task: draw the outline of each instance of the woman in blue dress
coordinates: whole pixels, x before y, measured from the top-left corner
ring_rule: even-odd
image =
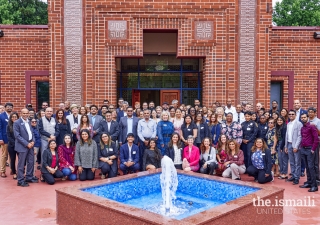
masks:
[[[172,122],[169,119],[170,117],[168,112],[165,111],[161,113],[161,120],[158,122],[157,127],[157,138],[158,136],[157,145],[158,149],[160,149],[162,155],[165,155],[165,150],[168,146],[171,136],[174,131],[174,127]]]

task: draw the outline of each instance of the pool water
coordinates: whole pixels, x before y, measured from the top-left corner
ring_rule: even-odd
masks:
[[[259,190],[259,188],[235,184],[186,175],[182,174],[178,174],[178,188],[176,194],[177,199],[174,202],[174,207],[169,212],[165,212],[163,205],[160,182],[160,174],[153,174],[150,175],[113,183],[82,189],[83,191],[125,204],[156,213],[180,220],[206,210],[255,192]]]

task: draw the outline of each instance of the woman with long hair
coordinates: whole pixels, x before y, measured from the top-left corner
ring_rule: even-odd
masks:
[[[218,175],[222,175],[222,174],[226,168],[224,164],[225,163],[227,158],[227,154],[226,149],[227,151],[227,145],[228,139],[226,135],[224,134],[223,134],[219,137],[217,147],[217,152],[216,156],[217,158],[218,166],[216,170],[216,174]]]
[[[222,107],[218,107],[217,106],[216,111],[215,113],[219,115],[218,116],[217,118],[219,123],[222,123],[226,118],[225,117],[224,108]]]
[[[80,140],[80,134],[82,130],[87,129],[90,133],[90,137],[92,138],[94,134],[93,132],[93,128],[89,121],[89,119],[88,114],[87,116],[86,114],[81,116],[80,123],[77,129],[77,139]]]
[[[154,120],[157,125],[160,120],[160,118],[157,118],[157,114],[155,110],[152,110],[150,119]]]
[[[278,160],[279,166],[279,170],[280,176],[277,178],[282,179],[287,179],[288,177],[288,155],[285,151],[284,148],[285,144],[285,140],[287,129],[286,121],[284,117],[280,116],[277,121],[276,124],[276,130],[277,144]]]
[[[194,140],[197,136],[197,127],[194,123],[191,115],[187,114],[184,119],[184,123],[182,124],[180,133],[180,137],[185,146],[189,145],[188,144],[187,139],[189,136],[193,136]]]
[[[118,162],[117,158],[118,154],[118,150],[115,142],[113,142],[111,137],[108,133],[104,132],[103,132],[100,137],[100,142],[98,145],[98,149],[99,167],[101,170],[102,176],[101,174],[101,179],[105,179],[107,174],[108,178],[116,177],[118,173]]]
[[[276,174],[274,174],[277,178],[279,175],[278,158],[277,147],[276,149],[277,143],[277,139],[275,123],[276,120],[272,118],[271,117],[268,121],[268,131],[267,131],[265,140],[269,149],[271,150],[271,154],[272,162],[273,166],[272,167],[272,171]]]
[[[73,144],[72,138],[71,134],[66,134],[63,139],[63,144],[58,147],[59,163],[59,167],[63,174],[64,175],[63,180],[66,180],[67,178],[71,181],[73,181],[77,179],[77,169],[74,163],[75,151],[75,147]]]
[[[79,178],[80,181],[91,180],[93,180],[95,176],[95,172],[98,167],[99,167],[98,158],[98,153],[97,146],[96,142],[92,140],[90,132],[88,129],[82,129],[80,132],[80,139],[77,143],[76,145],[75,158],[75,166],[78,166],[78,170]]]
[[[194,107],[190,107],[188,110],[188,114],[191,116],[193,121],[195,120],[196,113],[196,109]]]
[[[6,130],[8,141],[8,151],[10,158],[10,166],[11,172],[13,175],[13,179],[16,180],[17,180],[16,161],[17,152],[15,150],[15,138],[13,128],[13,124],[17,119],[18,121],[19,117],[18,113],[14,112],[10,114],[8,124],[6,128]]]
[[[60,109],[56,111],[56,122],[58,125],[59,130],[59,134],[56,138],[57,145],[59,146],[63,144],[65,135],[67,134],[71,134],[71,129],[70,122],[67,120],[63,109]]]
[[[284,118],[286,125],[289,121],[288,114],[288,110],[286,108],[282,108],[280,112],[280,116]]]
[[[194,145],[194,139],[192,135],[190,135],[187,137],[187,141],[188,145],[184,148],[183,159],[182,167],[184,171],[192,171],[197,172],[199,169],[199,163],[200,157],[199,148]]]
[[[175,111],[175,116],[176,117],[172,118],[172,122],[174,126],[174,132],[179,133],[181,129],[181,127],[183,123],[182,113],[180,108],[177,108]]]
[[[150,139],[149,144],[147,149],[145,149],[143,157],[143,170],[146,171],[153,170],[161,167],[161,160],[162,156],[160,150],[157,148],[155,139]]]
[[[195,123],[198,129],[197,130],[197,136],[195,142],[198,148],[199,147],[200,147],[202,141],[205,137],[209,137],[209,130],[208,126],[203,117],[201,113],[197,113],[196,116]]]
[[[178,169],[182,170],[183,149],[182,146],[183,144],[181,143],[180,136],[178,133],[174,132],[172,135],[167,147],[165,155],[166,155],[171,158],[174,163],[175,168]]]
[[[42,160],[41,175],[42,173],[41,180],[42,182],[46,182],[47,184],[52,185],[55,183],[55,178],[61,178],[63,177],[63,173],[59,170],[59,158],[57,150],[57,145],[55,140],[51,140],[47,143],[49,148],[44,150],[42,153]]]
[[[79,110],[79,113],[81,116],[89,114],[88,113],[87,108],[85,106],[81,106]]]
[[[212,146],[211,140],[209,137],[205,137],[202,141],[201,145],[200,146],[201,155],[200,156],[200,165],[201,163],[200,173],[206,174],[213,175],[214,171],[217,167],[216,153],[216,149],[213,147]]]
[[[209,118],[208,126],[209,132],[209,137],[210,137],[214,147],[215,146],[216,146],[221,133],[221,126],[219,122],[218,121],[218,114],[212,114]]]
[[[249,176],[253,176],[256,182],[258,182],[261,184],[273,181],[273,172],[271,171],[272,163],[271,156],[271,152],[267,145],[262,138],[257,138],[252,148],[251,154],[251,158],[252,164],[247,168],[247,172]]]
[[[246,169],[244,161],[244,156],[243,151],[239,149],[239,145],[236,140],[232,139],[228,141],[227,146],[227,158],[225,163],[224,164],[226,168],[227,169],[223,172],[222,176],[227,178],[230,177],[235,180],[241,180],[241,179],[240,175],[245,173]]]

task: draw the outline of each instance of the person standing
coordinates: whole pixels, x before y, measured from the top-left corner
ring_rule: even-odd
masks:
[[[107,111],[106,116],[106,120],[101,120],[99,130],[99,137],[104,132],[110,135],[112,141],[116,142],[118,138],[119,134],[120,131],[118,122],[113,120],[112,119],[112,115],[110,111]],[[98,143],[101,141],[97,142]]]
[[[233,106],[232,105],[232,100],[229,98],[228,97],[226,105],[224,110],[225,114],[232,113],[233,118],[236,118],[237,116],[236,108]]]
[[[245,117],[243,112],[242,111],[242,107],[239,103],[236,107],[236,113],[234,117],[233,116],[233,121],[235,121],[239,123],[240,124],[241,124],[245,121]]]
[[[144,151],[148,145],[151,138],[155,138],[156,136],[157,130],[157,126],[154,120],[150,119],[150,111],[149,109],[145,109],[143,112],[144,118],[139,121],[138,124],[138,131],[137,129],[139,140],[140,138],[140,143],[139,150],[140,148],[139,154],[140,164],[140,168],[141,172],[143,170],[142,165],[143,167],[143,159]]]
[[[157,125],[157,134],[158,138],[157,143],[157,147],[160,151],[161,155],[164,156],[165,154],[165,150],[168,145],[169,142],[172,134],[174,131],[174,127],[172,122],[170,121],[169,120],[169,113],[168,111],[164,111],[161,115],[161,119]]]
[[[136,145],[138,142],[138,138],[137,129],[139,120],[137,117],[133,116],[133,107],[129,106],[127,109],[127,116],[121,118],[119,124],[119,144],[121,145],[127,142],[126,138],[129,133],[133,133],[135,141],[134,142]]]
[[[95,105],[91,105],[90,108],[89,120],[91,125],[92,125],[93,129],[93,139],[98,145],[100,142],[100,133],[99,135],[100,129],[100,124],[103,120],[103,118],[102,116],[97,114],[98,112],[98,107]]]
[[[320,141],[320,119],[316,117],[316,111],[317,111],[314,107],[310,107],[308,110],[309,121],[311,125],[317,126],[316,127],[318,131],[318,137]],[[316,178],[317,182],[320,182],[320,177],[319,172],[320,174],[319,165],[319,156],[320,142],[317,149],[315,152],[315,162]]]
[[[251,163],[249,162],[251,161],[250,157],[251,153],[251,149],[257,136],[258,129],[258,125],[253,121],[251,119],[251,112],[245,112],[245,120],[247,120],[240,125],[242,125],[243,137],[242,141],[241,148],[244,154],[244,157],[246,169]]]
[[[272,107],[269,111],[270,118],[272,116],[274,112],[278,112],[279,114],[278,103],[276,100],[273,100],[272,103]]]
[[[62,109],[58,109],[56,113],[56,122],[58,125],[59,130],[59,134],[56,139],[57,146],[59,146],[63,144],[65,135],[67,134],[71,134],[71,128],[69,120],[67,120],[63,110]]]
[[[209,130],[208,126],[203,117],[201,113],[197,113],[196,115],[195,124],[196,125],[198,129],[197,130],[197,136],[195,140],[195,144],[199,149],[202,142],[202,140],[206,137],[210,137]]]
[[[48,149],[48,142],[51,140],[56,140],[56,139],[59,135],[59,129],[58,124],[53,116],[53,110],[51,107],[47,107],[45,111],[45,116],[40,119],[38,125],[39,130],[41,137],[41,151]],[[41,154],[42,156],[42,151]]]
[[[65,101],[64,106],[64,113],[66,117],[69,115],[73,114],[72,113],[70,110],[70,101]]]
[[[122,111],[121,109],[118,113],[117,111],[117,116],[116,121],[119,122],[121,118],[127,115],[127,107],[129,106],[127,101],[123,101],[122,107]]]
[[[5,110],[6,111],[1,114],[0,115],[0,148],[2,145],[1,164],[1,176],[2,178],[6,178],[6,168],[8,157],[8,143],[7,132],[6,128],[8,124],[10,115],[13,109],[13,104],[11,103],[6,103],[4,107]]]
[[[259,119],[258,128],[257,138],[260,138],[265,139],[266,135],[268,131],[268,125],[265,115],[261,115]]]
[[[279,179],[287,179],[288,168],[288,164],[289,158],[288,160],[288,155],[284,150],[287,127],[285,118],[281,116],[281,117],[278,118],[276,126],[277,143],[278,159],[279,163],[280,175],[278,178]]]
[[[232,121],[233,115],[232,113],[227,113],[226,120],[226,121],[221,124],[221,134],[225,134],[230,141],[232,139],[236,140],[239,145],[242,143],[242,139],[243,133],[242,129],[241,124],[236,121]]]
[[[21,118],[15,121],[13,127],[15,139],[15,149],[18,153],[18,167],[17,182],[17,186],[26,187],[30,185],[27,183],[38,183],[38,179],[34,178],[34,154],[33,147],[35,142],[33,134],[31,129],[31,125],[28,119],[29,115],[29,110],[25,108],[21,110]],[[26,179],[24,179],[24,172],[26,172]],[[24,169],[26,164],[26,170]]]
[[[13,175],[13,179],[15,180],[17,179],[16,164],[15,165],[17,153],[15,150],[15,138],[13,129],[13,125],[15,121],[19,119],[19,117],[18,113],[14,112],[9,116],[9,121],[6,129],[7,129],[8,146],[8,152],[10,156],[10,166],[11,172]]]
[[[289,117],[290,121],[287,125],[287,129],[285,141],[285,152],[288,153],[290,166],[292,177],[288,178],[287,181],[293,182],[294,185],[299,184],[299,181],[301,173],[301,156],[299,151],[298,150],[300,145],[301,139],[301,129],[303,125],[302,124],[298,119],[296,121],[296,113],[294,110],[290,110],[289,113]]]
[[[318,186],[316,180],[316,175],[314,159],[315,159],[315,151],[317,150],[319,142],[318,135],[318,131],[316,127],[312,125],[308,121],[308,116],[305,112],[300,115],[303,126],[301,129],[301,148],[299,149],[302,159],[304,162],[306,166],[307,176],[307,180],[304,184],[298,187],[303,188],[311,188],[307,191],[309,192],[313,192],[318,191]]]

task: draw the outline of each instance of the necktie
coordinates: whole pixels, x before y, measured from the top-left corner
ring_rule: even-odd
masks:
[[[238,121],[240,124],[240,113],[238,113]]]

